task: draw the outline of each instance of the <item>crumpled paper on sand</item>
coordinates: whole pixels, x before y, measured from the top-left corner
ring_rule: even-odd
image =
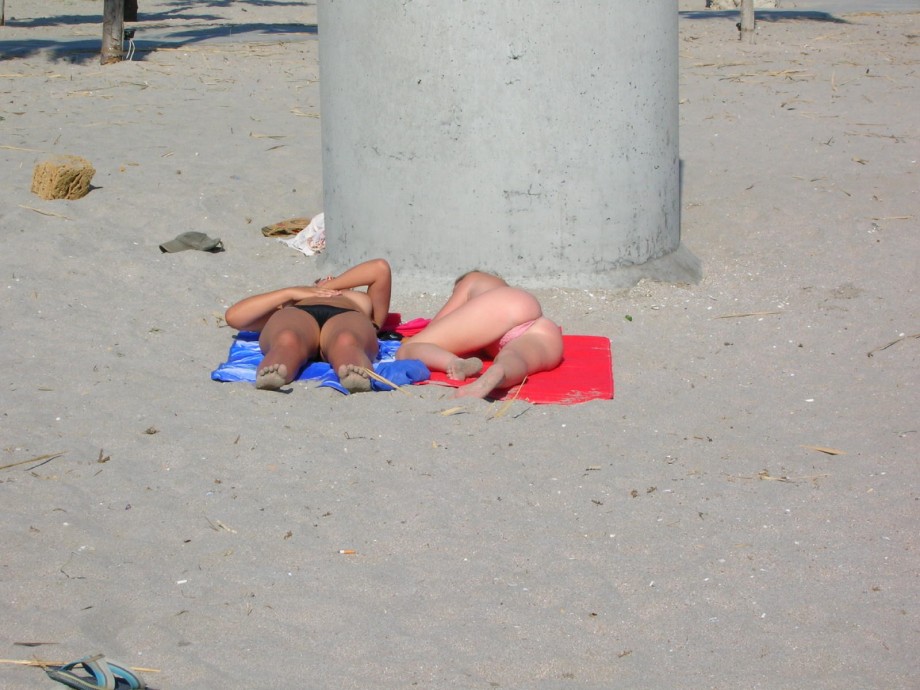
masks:
[[[291,238],[278,238],[278,240],[308,256],[311,256],[322,251],[325,247],[325,236],[324,213],[320,213],[313,217],[307,227]]]

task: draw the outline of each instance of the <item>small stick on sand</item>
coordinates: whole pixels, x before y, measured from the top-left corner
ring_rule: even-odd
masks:
[[[50,661],[42,660],[18,660],[0,659],[0,664],[7,664],[37,667],[64,666],[67,662]],[[141,673],[161,673],[160,669],[140,667],[128,667],[130,670]]]
[[[844,455],[847,453],[845,451],[833,448],[823,446],[811,445],[802,445],[801,447],[806,449],[824,453],[828,455]]]
[[[0,659],[0,664],[13,664],[17,666],[37,666],[44,669],[47,666],[62,666],[68,662],[64,661],[44,661],[41,659]],[[128,666],[128,670],[140,673],[163,673],[159,668],[145,668],[142,666]]]
[[[44,463],[61,456],[66,452],[59,452],[40,456],[33,458],[12,463],[6,465],[0,466],[0,470],[3,470],[21,465],[32,463]]]
[[[361,367],[363,373],[368,377],[391,387],[411,397],[412,394],[407,390],[405,388],[401,387],[376,373],[372,370]]]
[[[204,516],[206,520],[214,531],[218,531],[222,530],[227,531],[236,535],[237,531],[229,527],[217,518],[213,521],[205,515]]]
[[[517,389],[514,394],[509,400],[505,401],[500,409],[490,418],[495,419],[504,416],[518,397],[527,380],[527,376],[526,376],[517,387]]]
[[[760,311],[756,312],[739,313],[716,316],[712,318],[717,319],[740,318],[746,317],[755,316],[762,316],[769,315],[782,314],[782,311]]]
[[[68,220],[73,220],[70,217],[60,214],[48,211],[46,211],[36,208],[20,204],[19,203],[19,207],[24,209],[33,211],[43,215],[60,218]]]
[[[886,345],[878,347],[868,352],[867,355],[869,358],[873,357],[874,353],[882,351],[891,347],[905,340],[909,339],[913,339],[920,338],[920,333],[917,333],[901,337],[886,344]]]

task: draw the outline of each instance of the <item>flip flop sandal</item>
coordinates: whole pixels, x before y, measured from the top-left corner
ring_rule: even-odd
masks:
[[[45,668],[46,673],[54,680],[76,690],[145,690],[147,686],[143,679],[139,675],[122,665],[112,661],[105,660],[103,654],[95,654],[57,668]],[[81,667],[93,677],[84,677],[72,672],[77,666]]]

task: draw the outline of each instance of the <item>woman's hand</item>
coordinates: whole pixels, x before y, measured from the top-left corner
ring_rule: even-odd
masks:
[[[261,331],[269,319],[277,310],[293,305],[302,300],[312,298],[326,298],[341,295],[344,291],[316,286],[299,286],[286,288],[248,297],[228,308],[225,314],[225,320],[228,325],[239,330]]]
[[[328,288],[313,286],[301,286],[303,287],[293,288],[293,293],[292,304],[303,299],[315,297],[329,297],[341,295],[343,291]]]
[[[326,276],[315,281],[316,287],[327,286],[346,290],[366,287],[366,294],[371,299],[372,313],[372,321],[377,324],[383,323],[387,316],[390,302],[392,278],[390,264],[384,259],[371,259],[348,269],[338,276]]]

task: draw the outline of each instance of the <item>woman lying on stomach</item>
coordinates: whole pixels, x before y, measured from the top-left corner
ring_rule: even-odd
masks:
[[[562,362],[563,342],[560,327],[543,315],[541,305],[534,295],[522,289],[513,287],[497,276],[480,271],[472,271],[457,279],[451,296],[427,326],[416,335],[403,341],[397,353],[397,359],[419,359],[430,369],[444,372],[452,379],[462,381],[479,373],[483,369],[482,354],[494,359],[492,366],[474,381],[459,388],[455,397],[487,397],[496,389],[508,388],[522,382],[528,375],[555,368]]]

